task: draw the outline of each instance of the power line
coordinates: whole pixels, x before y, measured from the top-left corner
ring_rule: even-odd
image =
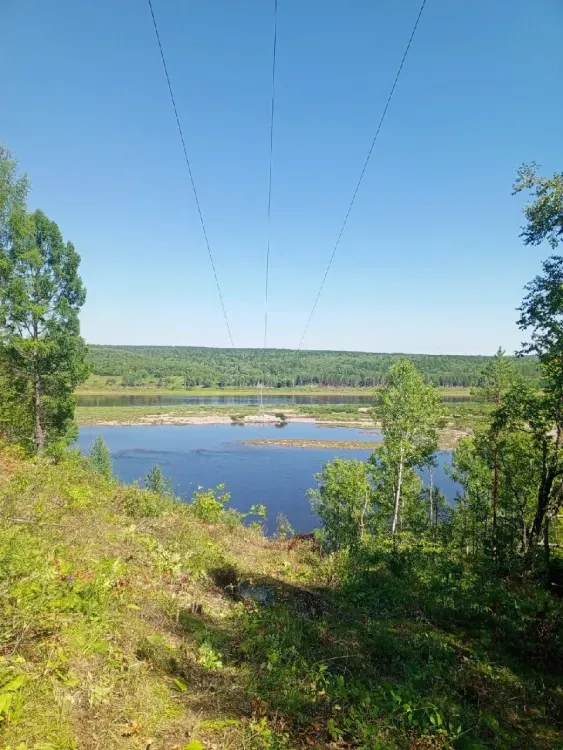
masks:
[[[274,0],[274,30],[273,45],[272,68],[272,91],[271,106],[270,129],[269,177],[268,188],[267,223],[267,230],[268,234],[267,239],[266,265],[265,288],[265,304],[264,327],[264,348],[266,348],[268,316],[267,318],[268,304],[269,262],[271,237],[270,233],[271,217],[272,176],[273,148],[274,119],[275,111],[275,85],[276,63],[277,35],[277,22],[278,0]]]
[[[158,28],[151,0],[148,0],[150,11],[161,58],[179,134],[194,196],[204,237],[223,313],[231,345],[234,349],[234,344],[230,326],[216,269],[201,208],[183,133],[174,95],[169,75]]]
[[[427,0],[423,0],[421,5],[413,28],[383,111],[377,128],[354,191],[343,222],[323,277],[321,284],[299,343],[298,350],[302,349],[301,348],[319,300],[341,239],[345,229],[357,195],[375,146],[398,82],[425,7]]]
[[[263,347],[264,351],[266,348],[267,340],[268,318],[269,265],[271,238],[271,208],[272,186],[273,144],[275,107],[276,54],[277,48],[277,26],[278,0],[274,0],[274,29],[273,42],[272,65],[272,74],[271,78],[272,84],[271,109],[270,116],[270,138],[269,161],[268,197],[267,206],[267,240],[265,278],[264,328]],[[260,394],[260,408],[263,412],[263,384],[262,382]]]

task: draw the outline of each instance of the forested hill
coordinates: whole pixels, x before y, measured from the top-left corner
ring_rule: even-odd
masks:
[[[491,358],[483,356],[368,353],[337,351],[300,351],[277,349],[227,349],[195,347],[131,346],[110,346],[90,345],[89,354],[94,374],[121,378],[124,385],[140,385],[155,378],[164,382],[169,378],[181,376],[186,387],[253,387],[262,382],[269,387],[289,387],[303,385],[362,387],[376,386],[382,383],[389,367],[399,359],[407,358],[415,364],[427,381],[439,386],[473,386],[479,384],[483,369]],[[536,362],[531,358],[527,357],[514,360],[525,376],[534,377],[537,373]]]

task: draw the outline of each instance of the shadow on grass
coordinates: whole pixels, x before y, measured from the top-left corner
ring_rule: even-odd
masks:
[[[243,577],[232,565],[210,571],[218,593],[237,603],[231,618],[214,618],[202,609],[180,611],[174,626],[186,646],[172,652],[165,643],[145,643],[140,654],[178,682],[179,698],[210,718],[239,720],[268,718],[280,738],[267,747],[334,747],[461,748],[552,748],[563,742],[562,644],[559,636],[560,620],[552,617],[548,599],[538,607],[524,592],[510,591],[499,579],[477,577],[452,561],[436,559],[424,569],[411,562],[401,567],[388,559],[365,560],[340,586],[305,587],[270,576]]]

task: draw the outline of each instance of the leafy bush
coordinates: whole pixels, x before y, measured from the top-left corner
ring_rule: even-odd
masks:
[[[221,484],[216,487],[205,490],[201,486],[193,494],[190,509],[198,519],[207,523],[218,523],[224,519],[225,509],[225,505],[230,501],[231,497],[230,493],[224,492],[225,484]]]
[[[170,510],[173,504],[170,495],[165,495],[147,490],[136,485],[132,485],[123,489],[122,496],[124,508],[127,514],[135,518],[143,518],[158,517]]]

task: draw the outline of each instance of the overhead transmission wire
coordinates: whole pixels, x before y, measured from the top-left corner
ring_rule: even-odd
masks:
[[[264,314],[264,331],[263,342],[264,362],[265,364],[265,354],[267,343],[268,317],[269,268],[270,251],[271,243],[271,208],[272,186],[273,145],[275,110],[276,55],[277,49],[277,30],[278,0],[274,0],[274,25],[272,59],[271,92],[270,131],[269,162],[268,196],[267,203],[267,240],[265,270],[265,291]],[[263,391],[265,375],[265,365],[260,390],[260,413],[263,414]]]
[[[423,0],[410,36],[389,94],[381,116],[374,136],[346,213],[317,294],[298,346],[297,351],[300,351],[321,295],[345,229],[359,190],[364,177],[391,102],[409,52],[427,1]]]
[[[215,281],[220,302],[231,345],[234,349],[234,343],[221,289],[204,219],[189,158],[181,124],[168,70],[158,27],[151,0],[148,0],[149,7],[163,67],[179,134],[186,164],[204,237],[213,274]]]

